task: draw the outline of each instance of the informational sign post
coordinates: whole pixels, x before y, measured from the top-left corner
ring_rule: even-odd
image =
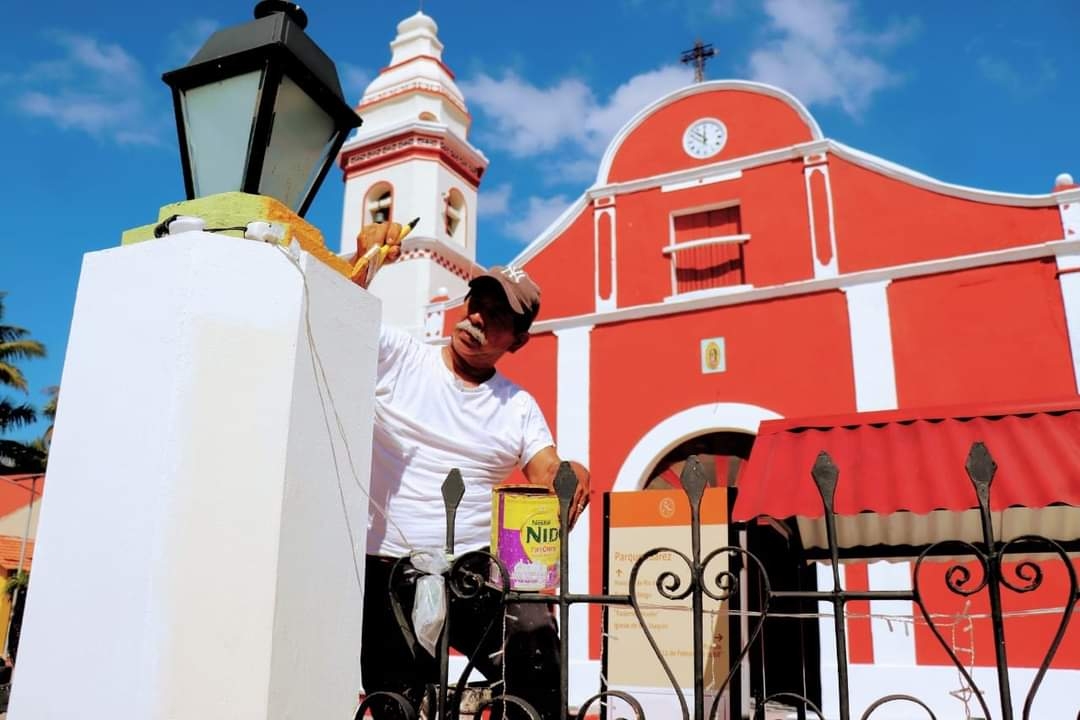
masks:
[[[690,502],[682,489],[610,493],[607,497],[606,558],[606,591],[612,594],[630,593],[630,576],[636,562],[655,548],[669,548],[641,562],[633,591],[642,611],[643,619],[690,707],[693,703],[693,618],[691,597],[676,601],[669,597],[688,589],[692,574],[689,566],[679,553],[691,558]],[[632,607],[609,607],[606,612],[605,655],[608,689],[626,691],[642,702],[647,717],[680,717],[678,698]],[[704,630],[702,639],[706,701],[709,706],[730,670],[727,605],[705,595],[703,599]],[[707,489],[702,501],[702,555],[728,544],[727,489]],[[706,568],[706,582],[727,570],[726,557],[718,556]],[[661,576],[668,578],[663,587],[670,588],[677,577],[679,588],[664,594],[657,584]],[[609,717],[617,717],[629,710],[625,706],[610,708]],[[727,718],[727,700],[717,716]]]

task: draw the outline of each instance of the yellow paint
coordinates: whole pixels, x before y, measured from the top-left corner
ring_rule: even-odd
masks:
[[[238,192],[227,192],[200,198],[173,203],[162,207],[158,215],[158,222],[173,215],[187,215],[202,218],[206,223],[207,228],[244,226],[253,221],[269,222],[284,227],[283,245],[295,239],[302,249],[314,256],[347,278],[352,276],[352,264],[328,250],[321,232],[281,202],[271,197]],[[153,239],[154,223],[131,229],[122,234],[121,245],[127,245]],[[224,231],[230,235],[243,238],[243,231]]]
[[[13,609],[10,595],[5,592],[0,591],[0,622],[2,622],[2,626],[0,626],[0,648],[6,648],[7,644],[7,634],[10,623],[11,613]]]

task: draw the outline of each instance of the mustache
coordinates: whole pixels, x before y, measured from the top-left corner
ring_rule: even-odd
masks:
[[[479,328],[474,325],[467,319],[464,319],[454,326],[456,330],[462,330],[468,333],[475,340],[482,345],[486,345],[486,337],[482,329]]]

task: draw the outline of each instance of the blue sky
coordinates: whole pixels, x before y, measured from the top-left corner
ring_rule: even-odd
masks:
[[[775,84],[795,94],[809,107],[827,136],[949,182],[1006,192],[1048,193],[1058,172],[1080,177],[1080,42],[1080,4],[1076,0],[875,2],[851,0],[618,0],[530,3],[477,0],[426,0],[423,8],[438,22],[446,63],[454,70],[474,117],[470,138],[492,161],[481,188],[479,258],[484,265],[508,261],[591,183],[607,141],[637,110],[691,79],[678,54],[700,37],[719,51],[706,70],[709,79],[751,79]],[[160,73],[183,64],[215,28],[247,21],[255,2],[193,0],[180,4],[103,0],[93,3],[55,0],[11,5],[6,12],[8,41],[0,48],[0,119],[6,174],[2,199],[4,230],[0,291],[6,291],[6,322],[29,328],[49,348],[49,358],[24,364],[35,402],[43,401],[42,389],[59,382],[82,254],[116,245],[123,230],[155,220],[159,206],[184,198],[171,105]],[[387,62],[397,22],[416,11],[419,2],[315,0],[303,6],[310,17],[309,33],[336,62],[349,100],[357,101],[366,85]],[[339,234],[343,188],[340,172],[332,170],[308,216],[335,245]]]

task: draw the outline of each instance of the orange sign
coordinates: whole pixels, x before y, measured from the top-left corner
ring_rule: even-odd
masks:
[[[691,545],[689,500],[681,489],[610,493],[609,497],[608,560],[608,591],[613,594],[628,593],[631,569],[641,556],[654,548],[665,547],[691,556]],[[691,599],[676,601],[667,598],[657,587],[657,580],[662,573],[671,573],[682,581],[681,588],[685,589],[691,578],[690,568],[676,552],[662,552],[644,561],[638,571],[635,594],[642,609],[645,622],[682,688],[693,688],[693,647]],[[628,607],[612,607],[607,609],[607,676],[611,686],[663,688],[670,684],[632,609]],[[728,621],[726,606],[706,596],[704,600],[704,675],[706,692],[717,690],[729,672]],[[728,545],[727,514],[727,489],[707,489],[702,502],[702,546],[710,550]],[[727,569],[725,559],[718,557],[709,563],[707,577],[713,577]]]

